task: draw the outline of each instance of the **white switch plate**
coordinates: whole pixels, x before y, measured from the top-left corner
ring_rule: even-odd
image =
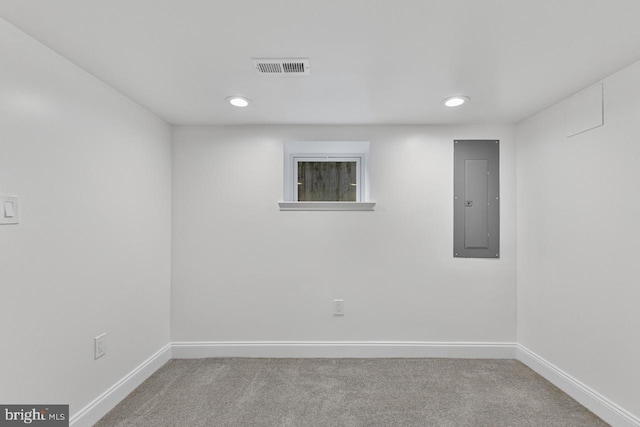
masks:
[[[94,360],[98,359],[106,354],[106,333],[104,333],[94,338]]]
[[[18,200],[17,196],[12,196],[0,195],[0,224],[19,224],[19,213]]]
[[[333,312],[334,316],[344,316],[344,300],[342,299],[335,299],[333,302]]]

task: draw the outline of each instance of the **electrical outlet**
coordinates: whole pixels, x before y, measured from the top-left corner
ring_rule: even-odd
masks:
[[[334,316],[344,316],[344,300],[342,299],[335,299],[333,302],[333,312]]]
[[[106,354],[106,333],[104,333],[94,338],[94,360],[98,359]]]

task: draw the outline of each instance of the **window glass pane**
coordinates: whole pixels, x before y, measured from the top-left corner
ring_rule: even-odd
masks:
[[[298,179],[297,183],[298,191],[298,201],[357,201],[356,197],[357,193],[357,162],[353,161],[298,161]]]

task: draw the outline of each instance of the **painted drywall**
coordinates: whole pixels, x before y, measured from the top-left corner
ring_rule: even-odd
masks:
[[[514,128],[509,126],[426,127],[422,126],[233,126],[225,127],[179,127],[174,130],[173,159],[172,330],[172,341],[442,341],[514,342],[516,333],[515,180]],[[277,202],[283,198],[283,142],[300,140],[370,140],[371,199],[378,204],[373,212],[280,212]],[[502,248],[500,259],[453,259],[453,139],[501,139]],[[345,317],[332,316],[332,299],[344,299]]]
[[[565,137],[565,102],[556,105],[521,123],[517,128],[518,248],[518,342],[636,416],[640,415],[640,319],[639,252],[637,243],[640,239],[640,200],[638,194],[640,151],[640,62],[604,79],[604,125],[570,138]]]
[[[171,166],[170,126],[0,19],[0,131],[0,193],[19,196],[20,225],[0,225],[0,371],[0,401],[4,403],[69,403],[72,416],[169,342]],[[93,337],[107,332],[107,355],[94,362]]]

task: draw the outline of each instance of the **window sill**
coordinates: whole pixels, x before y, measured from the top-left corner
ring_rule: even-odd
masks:
[[[281,211],[373,211],[375,208],[375,202],[278,202]]]

